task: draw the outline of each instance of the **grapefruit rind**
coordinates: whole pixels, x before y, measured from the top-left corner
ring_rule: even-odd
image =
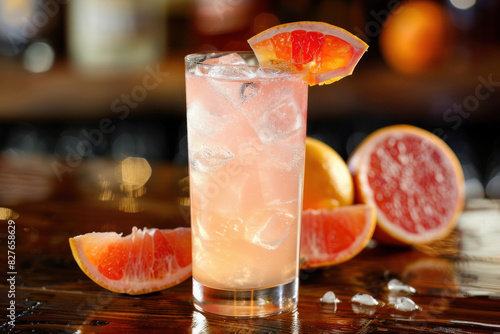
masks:
[[[375,209],[372,205],[357,204],[355,205],[339,207],[333,210],[319,209],[320,210],[309,209],[303,211],[302,216],[301,250],[300,255],[300,269],[316,268],[330,266],[342,263],[351,259],[360,253],[367,245],[373,236],[376,226],[376,216]],[[337,253],[321,253],[318,248],[324,248],[332,244],[336,243],[336,238],[341,238],[344,236],[335,234],[335,229],[327,236],[323,235],[320,239],[316,233],[305,233],[305,230],[313,231],[319,224],[342,224],[351,228],[354,222],[345,216],[352,218],[350,214],[364,217],[361,232],[357,234],[354,241],[348,247]],[[329,221],[325,221],[325,218],[319,218],[323,215],[330,216]]]
[[[91,240],[92,245],[87,245],[87,251],[95,252],[97,245],[116,241],[122,238],[122,233],[110,232],[93,232],[86,234],[77,236],[69,239],[70,247],[74,258],[82,271],[92,280],[100,286],[108,290],[119,293],[125,293],[131,295],[145,294],[162,290],[178,284],[182,282],[191,276],[191,264],[184,267],[177,266],[176,271],[165,275],[162,279],[146,280],[147,281],[136,280],[132,277],[125,276],[119,280],[114,280],[107,277],[100,273],[95,263],[90,260],[86,253],[84,242],[85,239]],[[132,238],[137,235],[142,236],[146,233],[152,234],[157,233],[162,233],[158,229],[147,229],[141,230],[134,227],[132,234],[124,237],[123,238]],[[186,228],[177,228],[181,230]],[[175,262],[175,258],[171,259]]]
[[[322,22],[306,21],[301,22],[287,23],[270,28],[252,37],[248,41],[258,60],[260,65],[269,65],[281,69],[294,72],[305,72],[304,79],[311,86],[318,85],[330,84],[352,74],[355,67],[364,53],[365,53],[369,46],[361,39],[347,31],[339,27]],[[330,70],[322,71],[322,55],[328,51],[323,48],[324,45],[312,55],[313,60],[309,62],[296,63],[281,58],[270,44],[266,45],[258,44],[269,40],[278,34],[295,32],[301,31],[318,33],[345,41],[348,44],[353,48],[351,57],[345,65],[343,61],[339,64],[334,60],[332,60],[333,65]]]
[[[339,206],[353,205],[354,200],[354,186],[351,174],[343,158],[332,148],[326,144],[314,138],[306,137],[306,157],[304,181],[303,209],[333,209]]]
[[[454,153],[440,138],[429,132],[420,128],[408,125],[396,125],[383,128],[376,131],[369,135],[356,149],[348,160],[348,166],[353,178],[355,186],[355,202],[369,204],[376,206],[377,222],[377,227],[374,234],[374,238],[384,243],[396,245],[412,245],[425,244],[446,237],[455,227],[457,223],[464,206],[465,198],[465,193],[464,178],[460,163]],[[368,184],[369,155],[365,152],[372,152],[374,147],[380,142],[391,136],[401,137],[405,135],[409,135],[416,136],[436,146],[446,160],[449,161],[457,181],[457,188],[456,205],[448,220],[437,229],[433,229],[428,232],[420,232],[419,234],[409,233],[399,226],[392,223],[375,203],[375,194]]]

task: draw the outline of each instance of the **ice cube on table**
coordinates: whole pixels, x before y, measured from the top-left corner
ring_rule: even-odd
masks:
[[[408,293],[412,293],[410,294],[416,293],[416,289],[411,286],[407,285],[403,283],[397,279],[392,279],[388,282],[387,286],[389,290],[389,291],[398,293],[399,292]]]
[[[421,307],[416,304],[413,300],[407,297],[390,297],[389,300],[389,304],[391,305],[398,310],[401,311],[405,312],[409,312],[417,310],[421,310]]]
[[[368,306],[355,303],[352,303],[351,305],[352,309],[355,314],[363,314],[371,316],[375,314],[376,310],[376,306]]]
[[[324,303],[338,303],[342,302],[338,299],[333,291],[329,291],[325,293],[321,299],[320,297],[320,301]]]
[[[379,303],[374,297],[368,294],[356,293],[358,294],[354,295],[351,299],[351,302],[355,302],[366,306],[377,306]]]

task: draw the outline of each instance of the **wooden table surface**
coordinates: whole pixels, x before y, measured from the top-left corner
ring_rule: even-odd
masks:
[[[114,231],[130,233],[132,226],[167,228],[190,225],[184,207],[187,167],[156,163],[142,164],[141,171],[132,173],[117,162],[96,160],[65,162],[46,157],[24,158],[0,158],[0,223],[0,257],[2,272],[0,301],[2,318],[0,332],[31,333],[285,333],[500,333],[500,203],[485,199],[469,201],[456,230],[448,239],[426,248],[415,249],[386,247],[372,243],[360,255],[345,263],[327,268],[301,272],[298,308],[292,312],[266,318],[234,319],[200,313],[192,306],[191,279],[161,292],[139,296],[122,295],[105,290],[94,283],[81,271],[72,257],[68,242],[69,237],[93,231]],[[395,277],[418,290],[411,298],[422,308],[412,312],[402,312],[389,305],[387,281]],[[374,309],[361,309],[349,301],[357,293],[369,293],[384,304]],[[8,235],[15,236],[15,268],[8,269]],[[338,305],[321,303],[320,298],[329,290],[334,291],[341,301]],[[15,327],[9,325],[10,303],[15,305]],[[15,276],[15,285],[11,286],[6,279]],[[148,175],[148,166],[152,167],[152,175]],[[15,234],[9,226],[15,225]]]

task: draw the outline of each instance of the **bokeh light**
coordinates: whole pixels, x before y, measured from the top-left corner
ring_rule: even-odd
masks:
[[[145,185],[150,178],[152,173],[151,167],[146,159],[133,157],[128,157],[121,162],[117,170],[116,178],[121,183],[120,188],[123,196],[119,200],[119,210],[125,212],[129,212],[133,213],[141,210],[138,199],[139,198],[146,194],[146,189]]]
[[[54,63],[55,53],[52,47],[48,44],[44,42],[36,42],[28,46],[23,56],[23,62],[25,69],[31,72],[36,73],[40,73],[45,72],[51,69]]]
[[[450,2],[455,8],[463,10],[466,10],[474,6],[476,2],[476,0],[450,0]]]
[[[386,61],[392,68],[401,73],[411,75],[420,74],[436,68],[449,54],[453,41],[453,32],[451,24],[442,5],[432,1],[413,1],[403,3],[394,11],[383,28],[380,37],[380,46],[382,54]]]

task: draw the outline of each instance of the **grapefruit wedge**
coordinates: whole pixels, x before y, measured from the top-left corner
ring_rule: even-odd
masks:
[[[381,129],[368,136],[357,148],[348,160],[348,166],[353,176],[357,202],[369,204],[376,207],[378,223],[374,238],[387,243],[401,245],[410,245],[425,244],[446,237],[454,228],[464,205],[464,178],[460,163],[451,149],[438,137],[425,130],[410,125],[396,125]]]
[[[97,284],[111,291],[133,295],[143,294],[162,290],[177,284],[191,276],[191,234],[189,228],[179,228],[171,230],[147,229],[140,230],[134,227],[131,234],[124,237],[120,234],[113,232],[89,233],[68,239],[74,257],[83,272]]]
[[[338,207],[332,210],[322,209],[318,210],[310,209],[303,211],[302,218],[300,249],[300,269],[328,266],[344,262],[352,258],[362,251],[371,239],[375,229],[376,223],[375,209],[369,205],[353,205]]]
[[[266,65],[290,71],[305,71],[304,79],[310,86],[317,85],[330,84],[352,73],[356,65],[368,47],[362,40],[343,29],[326,23],[305,21],[279,25],[268,29],[247,40],[256,55],[260,65]]]

